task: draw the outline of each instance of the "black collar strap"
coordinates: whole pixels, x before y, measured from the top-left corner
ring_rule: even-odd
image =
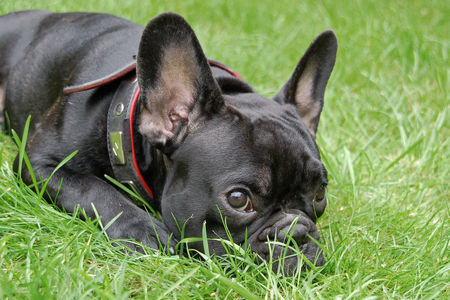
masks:
[[[131,76],[133,79],[122,80],[114,96],[108,111],[107,126],[108,152],[115,179],[121,183],[127,185],[136,192],[153,207],[158,207],[157,203],[153,203],[154,194],[143,177],[139,168],[136,156],[134,129],[133,126],[136,106],[138,102],[140,90],[139,90],[135,76]]]
[[[122,79],[110,105],[108,112],[107,125],[107,143],[109,156],[115,179],[121,183],[130,187],[154,208],[159,206],[155,201],[152,191],[143,177],[139,168],[136,156],[134,128],[134,114],[139,97],[140,91],[137,82],[135,72],[136,64],[134,63],[120,69],[113,73],[96,80],[91,81],[77,86],[69,86],[64,89],[64,94],[68,95],[72,93],[88,90],[106,85],[118,79]],[[238,74],[223,64],[210,59],[208,61],[211,67],[216,67],[239,79],[242,79]]]

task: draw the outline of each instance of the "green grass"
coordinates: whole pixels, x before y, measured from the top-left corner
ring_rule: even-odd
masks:
[[[264,95],[272,96],[288,78],[301,55],[313,38],[324,29],[333,28],[338,35],[339,47],[336,66],[329,83],[317,139],[329,174],[328,207],[319,223],[326,251],[327,263],[324,267],[293,278],[283,278],[269,271],[267,266],[253,263],[249,254],[243,253],[227,259],[215,258],[204,261],[183,257],[159,255],[126,256],[109,242],[93,221],[85,222],[62,212],[40,199],[14,177],[10,165],[17,151],[9,137],[0,134],[0,298],[129,298],[252,298],[367,298],[450,298],[449,225],[449,80],[449,25],[450,5],[448,1],[202,1],[124,1],[1,0],[0,13],[21,9],[42,8],[60,11],[83,10],[113,13],[143,24],[158,13],[170,10],[183,14],[195,29],[207,55],[228,64]]]

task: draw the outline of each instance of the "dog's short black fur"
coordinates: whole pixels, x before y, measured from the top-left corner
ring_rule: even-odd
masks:
[[[269,256],[268,240],[285,240],[289,232],[306,257],[319,266],[325,262],[317,242],[321,241],[315,224],[327,205],[324,191],[327,184],[327,173],[321,161],[315,138],[327,82],[334,65],[337,47],[336,35],[329,29],[315,39],[298,64],[292,76],[272,100],[257,94],[246,82],[222,72],[213,72],[192,29],[182,17],[172,13],[163,14],[151,20],[145,28],[120,18],[104,14],[74,13],[57,14],[44,11],[26,11],[0,16],[0,85],[11,128],[21,133],[28,115],[32,115],[31,130],[32,134],[27,144],[27,152],[35,173],[46,179],[64,158],[77,149],[79,153],[55,173],[46,188],[59,206],[70,212],[79,204],[88,217],[95,218],[94,205],[104,225],[120,214],[106,234],[115,239],[131,238],[157,249],[160,242],[171,249],[181,235],[175,221],[181,226],[185,225],[184,237],[202,237],[202,225],[205,220],[208,238],[227,237],[221,217],[225,219],[235,243],[243,244],[246,233],[252,250],[265,258]],[[139,137],[136,145],[139,155],[140,169],[153,191],[163,221],[151,217],[105,179],[105,174],[113,176],[107,148],[106,114],[120,80],[92,90],[63,95],[63,87],[99,78],[121,67],[132,59],[137,53],[137,77],[140,90],[139,111],[135,125]],[[297,256],[285,260],[285,272],[291,272],[298,267]],[[222,244],[210,241],[210,248],[218,254],[224,253]],[[285,248],[275,245],[273,255],[275,260]],[[23,179],[30,184],[30,172],[24,167]],[[192,246],[203,250],[200,243]]]

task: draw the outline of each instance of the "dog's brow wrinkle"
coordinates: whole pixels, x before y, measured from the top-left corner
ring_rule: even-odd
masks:
[[[269,167],[265,166],[258,171],[256,176],[258,185],[260,191],[263,196],[267,196],[270,192],[270,190],[272,179],[271,171]]]

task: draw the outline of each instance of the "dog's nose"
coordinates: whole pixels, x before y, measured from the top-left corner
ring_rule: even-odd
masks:
[[[280,231],[277,238],[279,241],[284,241],[286,242],[288,237],[293,239],[298,245],[306,243],[308,238],[309,228],[303,224],[296,224],[294,229],[292,226],[287,226],[280,230]]]
[[[308,240],[308,236],[314,227],[313,222],[306,218],[300,218],[296,223],[286,222],[285,220],[281,220],[276,223],[283,223],[281,224],[274,224],[274,226],[269,227],[265,229],[260,233],[258,237],[260,241],[267,241],[267,239],[273,240],[276,236],[276,240],[283,242],[287,242],[288,237],[292,238],[297,244],[305,244]]]
[[[304,258],[317,266],[322,266],[325,262],[323,251],[317,243],[320,243],[320,239],[316,225],[305,213],[296,211],[287,212],[283,211],[273,216],[274,221],[269,223],[270,225],[262,230],[257,237],[260,243],[256,243],[259,248],[259,253],[269,258],[269,254],[275,263],[271,266],[275,272],[278,270],[280,262],[283,267],[283,273],[288,276],[294,274],[300,267],[302,271],[308,269],[308,264],[302,262]],[[300,258],[299,253],[294,250],[298,247],[303,258]],[[279,243],[273,243],[274,240],[286,244],[286,247]]]

